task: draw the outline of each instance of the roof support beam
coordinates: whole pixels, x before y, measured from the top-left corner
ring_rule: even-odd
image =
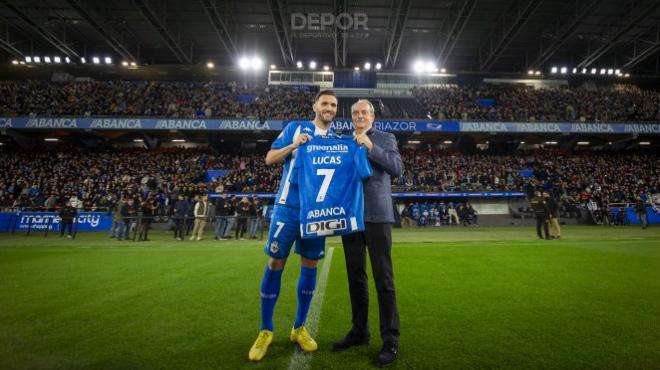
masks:
[[[614,34],[605,42],[601,46],[585,57],[582,60],[577,66],[577,68],[584,68],[588,67],[614,47],[626,35],[660,7],[660,1],[653,1],[635,17],[630,19],[619,31]]]
[[[90,13],[80,6],[76,0],[67,0],[67,2],[71,8],[75,10],[85,21],[91,25],[94,29],[113,50],[123,58],[130,61],[137,61],[137,58],[128,49],[128,48],[110,34]]]
[[[480,70],[485,71],[491,68],[518,33],[528,21],[530,17],[543,0],[514,0],[514,2],[498,20],[484,51],[480,53],[482,57],[480,65]]]
[[[467,0],[462,5],[458,11],[454,20],[450,25],[448,24],[449,29],[444,39],[441,43],[436,62],[441,65],[446,65],[448,59],[452,52],[454,47],[470,17],[477,4],[477,0]]]
[[[626,70],[627,70],[632,68],[641,62],[654,55],[660,50],[660,24],[655,33],[655,38],[653,41],[641,39],[635,40],[633,47],[633,54],[625,64],[620,68]],[[638,52],[638,43],[645,44],[645,48]]]
[[[7,27],[6,38],[4,38],[0,37],[0,49],[2,49],[20,60],[24,59],[24,55],[21,51],[14,47],[14,45],[10,42],[9,31]]]
[[[275,33],[285,66],[291,65],[294,61],[295,57],[292,45],[291,32],[289,28],[290,24],[287,10],[284,5],[282,0],[267,0],[269,9],[272,17]]]
[[[181,64],[192,64],[192,58],[184,52],[181,44],[177,42],[167,29],[165,25],[150,6],[146,0],[133,0],[134,3],[143,16],[157,31],[168,47],[179,61]]]
[[[347,45],[347,31],[340,27],[339,22],[336,22],[334,33],[334,54],[335,66],[340,67],[346,67]],[[347,12],[348,8],[348,0],[334,0],[334,14],[336,18],[341,14]]]
[[[79,58],[79,55],[64,42],[44,27],[32,17],[22,11],[8,0],[0,0],[0,2],[18,16],[18,18],[27,24],[38,34],[65,55],[71,58]]]
[[[538,68],[555,54],[566,40],[569,39],[578,28],[593,12],[604,0],[591,0],[579,10],[577,15],[564,25],[559,32],[557,32],[552,42],[540,51],[538,55],[529,65],[530,69]]]
[[[393,68],[396,64],[409,14],[411,5],[411,0],[400,0],[397,7],[394,8],[390,18],[391,18],[389,34],[385,57],[385,67]]]
[[[235,44],[228,31],[228,27],[221,17],[214,0],[200,0],[201,4],[211,23],[215,30],[216,34],[227,52],[234,58],[238,55]]]

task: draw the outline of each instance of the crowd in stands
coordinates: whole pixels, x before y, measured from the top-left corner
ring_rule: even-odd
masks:
[[[433,119],[448,119],[482,121],[543,121],[547,122],[568,121],[602,122],[660,121],[660,91],[647,90],[631,85],[618,85],[603,87],[585,85],[577,88],[561,87],[536,89],[532,87],[516,84],[505,85],[452,86],[428,88],[424,87],[412,89],[412,93]]]
[[[634,203],[639,195],[660,193],[660,156],[613,153],[614,154],[581,152],[572,153],[555,150],[519,151],[514,155],[468,154],[452,153],[436,150],[403,150],[402,155],[404,163],[404,175],[394,180],[393,189],[397,191],[419,191],[423,192],[460,191],[521,191],[529,195],[536,189],[545,189],[571,209],[575,204],[585,205],[592,199],[601,209],[612,203]]]
[[[318,88],[313,87],[244,85],[235,83],[207,82],[131,81],[101,81],[55,82],[36,80],[25,81],[0,81],[0,116],[141,116],[152,117],[288,119],[308,118],[312,116],[311,102]]]
[[[207,149],[187,149],[171,148],[152,150],[141,149],[28,151],[13,151],[0,148],[0,208],[58,209],[68,201],[79,210],[107,209],[122,196],[132,197],[137,205],[147,200],[153,202],[156,214],[166,214],[181,194],[187,199],[201,193],[276,192],[282,172],[280,166],[265,166],[263,153],[240,154],[232,153],[217,154]],[[544,189],[566,204],[586,204],[592,200],[600,209],[612,203],[635,202],[640,195],[660,193],[660,157],[655,155],[590,153],[586,152],[570,153],[554,150],[520,151],[513,155],[473,154],[450,153],[438,150],[407,150],[402,150],[404,172],[402,176],[393,180],[393,191],[435,192],[446,191],[520,191],[528,194],[537,189]],[[228,175],[207,181],[206,174],[207,169],[223,169],[230,170]]]
[[[116,81],[93,81],[59,82],[28,80],[24,81],[0,81],[0,116],[124,116],[202,118],[298,119],[312,117],[311,103],[318,88],[309,86],[268,86],[230,82]],[[660,121],[660,92],[627,85],[596,86],[588,83],[580,87],[535,88],[518,84],[483,84],[476,86],[414,87],[411,92],[427,113],[422,117],[404,117],[412,119],[421,118],[502,121]],[[390,99],[391,110],[379,106],[378,110],[395,111],[396,99]]]

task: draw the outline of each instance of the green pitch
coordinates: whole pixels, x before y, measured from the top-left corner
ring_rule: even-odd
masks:
[[[532,228],[511,228],[468,228],[395,231],[393,256],[402,331],[400,358],[394,368],[509,368],[532,369],[557,368],[660,368],[660,228],[565,227],[562,241],[538,241]],[[260,282],[266,259],[259,241],[228,241],[174,242],[167,233],[153,233],[151,242],[119,242],[97,233],[83,233],[74,241],[52,237],[0,234],[0,369],[192,369],[287,369],[296,350],[287,338],[295,312],[295,289],[300,260],[295,255],[287,266],[275,316],[275,340],[263,362],[255,364],[247,362],[247,352],[258,331]],[[380,347],[375,293],[371,301],[372,345],[333,354],[330,344],[344,335],[350,327],[350,311],[343,254],[338,237],[328,240],[328,248],[334,248],[328,278],[315,337],[321,346],[317,353],[303,356],[302,364],[314,369],[373,368],[373,359]]]

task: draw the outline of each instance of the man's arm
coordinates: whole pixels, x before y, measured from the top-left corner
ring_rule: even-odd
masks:
[[[401,176],[403,168],[401,157],[396,144],[396,138],[391,134],[386,134],[386,140],[382,146],[376,143],[373,144],[373,148],[368,153],[368,158],[376,163],[392,176],[397,177]]]
[[[293,143],[290,144],[280,149],[272,149],[267,153],[265,161],[266,165],[271,165],[283,162],[290,153],[301,145],[312,139],[311,135],[305,134],[300,134],[294,138]]]

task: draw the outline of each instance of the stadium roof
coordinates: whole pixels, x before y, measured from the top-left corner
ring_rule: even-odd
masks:
[[[67,56],[75,63],[82,57],[111,56],[114,63],[123,60],[152,65],[205,65],[209,60],[218,65],[235,65],[241,56],[261,56],[265,65],[295,68],[296,61],[302,61],[306,68],[311,60],[334,69],[381,62],[384,70],[407,70],[416,58],[424,58],[455,72],[520,72],[535,68],[546,69],[553,65],[575,68],[618,68],[640,75],[657,75],[659,70],[660,32],[660,2],[656,0],[623,1],[617,0],[460,0],[400,0],[393,1],[357,0],[253,0],[231,1],[199,0],[185,1],[163,0],[116,0],[112,1],[52,0],[0,0],[0,54],[7,63],[33,55]],[[321,27],[321,22],[331,22],[335,18],[342,27]]]

